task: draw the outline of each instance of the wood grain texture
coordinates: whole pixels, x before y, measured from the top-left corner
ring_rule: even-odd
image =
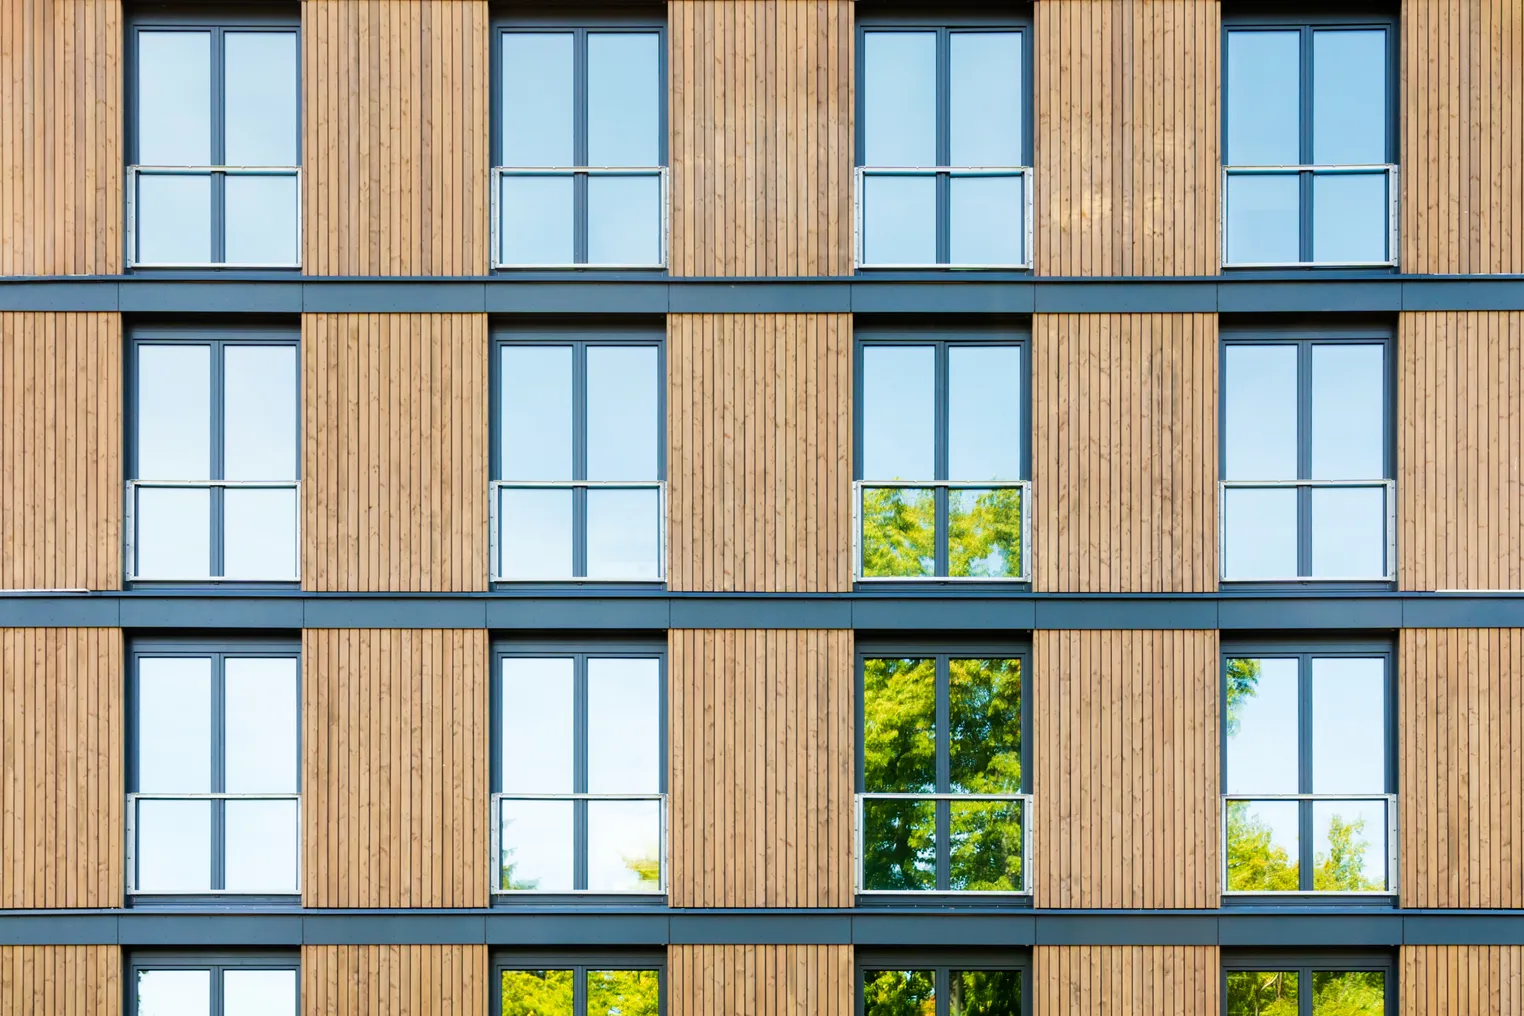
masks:
[[[0,628],[0,908],[77,908],[122,906],[124,890],[124,707],[123,634],[117,629]]]
[[[1034,951],[1035,1016],[1215,1016],[1219,1012],[1220,980],[1220,949],[1210,946],[1038,946]]]
[[[1057,0],[1035,4],[1034,72],[1035,140],[1035,270],[1042,275],[1069,276],[1211,275],[1219,271],[1220,4],[1215,0]]]
[[[1399,578],[1402,589],[1524,589],[1524,312],[1403,313],[1399,326],[1398,428]]]
[[[848,591],[851,587],[852,326],[849,315],[789,314],[723,314],[668,316],[668,378],[669,586],[679,591]]]
[[[485,589],[487,580],[488,416],[487,321],[485,315],[457,314],[304,315],[302,328],[303,500],[302,531],[304,589],[327,591],[464,591]]]
[[[673,945],[668,949],[667,1010],[672,1016],[852,1016],[854,985],[853,949],[846,945]]]
[[[1403,0],[1400,34],[1402,53],[1401,219],[1403,271],[1411,273],[1524,273],[1524,6],[1516,0]]]
[[[478,907],[487,905],[491,878],[489,859],[489,639],[486,630],[355,630],[309,629],[303,632],[304,674],[303,743],[304,905],[311,907]]]
[[[123,477],[122,446],[123,346],[120,315],[103,313],[0,313],[0,588],[58,588],[117,589],[121,586]]]
[[[406,945],[303,946],[301,964],[301,1011],[308,1016],[483,1016],[494,1011],[487,948],[482,945]]]
[[[1036,837],[1034,864],[1035,906],[1069,908],[1210,908],[1218,906],[1220,886],[1218,632],[1193,631],[1039,631],[1034,634],[1033,676]]]
[[[486,0],[303,0],[304,271],[313,275],[447,276],[483,275],[488,271],[490,160],[489,6]]]
[[[0,1012],[8,1016],[33,1016],[120,1016],[124,995],[122,980],[122,949],[113,945],[36,946],[0,945]]]
[[[848,0],[669,0],[670,65],[671,269],[673,275],[724,276],[810,276],[851,274],[853,252],[853,4]]]
[[[0,5],[0,275],[115,274],[121,272],[123,244],[123,62],[124,30],[121,0],[15,0]]]
[[[1524,699],[1524,629],[1405,629],[1400,632],[1399,699],[1400,872],[1402,905],[1413,907],[1524,908]]]
[[[674,630],[669,632],[671,904],[676,907],[844,907],[852,905],[854,664],[852,632],[819,630]]]
[[[1457,945],[1453,946],[1405,946],[1401,948],[1399,1004],[1402,1016],[1524,1016],[1524,946]]]
[[[1137,314],[1129,315],[1037,314],[1033,324],[1033,588],[1045,592],[1199,592],[1217,590],[1218,360],[1217,317],[1205,314]]]

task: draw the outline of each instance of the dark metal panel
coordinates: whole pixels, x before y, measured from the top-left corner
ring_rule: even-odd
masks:
[[[486,601],[473,597],[319,597],[310,597],[305,601],[301,627],[313,628],[486,628]]]
[[[540,914],[489,915],[485,919],[485,941],[490,945],[541,946],[666,946],[669,940],[668,916],[656,915],[550,913]]]
[[[295,946],[302,944],[305,918],[300,915],[259,915],[228,913],[214,915],[154,914],[124,913],[118,919],[118,939],[123,946],[159,946],[204,948],[222,946]]]
[[[1218,626],[1216,599],[1202,597],[1124,598],[1042,596],[1035,600],[1035,629],[1212,629]]]
[[[1223,313],[1303,313],[1399,312],[1402,308],[1403,298],[1402,284],[1396,277],[1361,281],[1319,281],[1310,276],[1300,281],[1239,280],[1226,279],[1218,285],[1218,312]]]
[[[1524,306],[1524,278],[1495,278],[1479,277],[1464,279],[1404,279],[1402,283],[1402,309],[1406,311],[1512,311]]]
[[[56,282],[0,282],[0,311],[67,312],[114,312],[119,310],[119,284],[113,280],[78,280],[61,284]]]
[[[857,913],[852,916],[852,945],[863,946],[1030,946],[1035,943],[1035,919],[1031,913],[1008,913],[996,915],[898,914],[872,915]]]
[[[730,283],[689,283],[670,288],[669,313],[848,313],[852,308],[851,286],[846,282],[824,283],[783,283],[734,282]]]
[[[1099,912],[1090,914],[1037,914],[1035,944],[1053,946],[1092,945],[1217,945],[1218,919],[1215,914],[1131,914],[1123,912]]]
[[[1475,628],[1524,627],[1524,595],[1497,594],[1488,596],[1478,595],[1457,595],[1409,596],[1402,600],[1401,627]]]
[[[581,629],[608,630],[664,630],[669,627],[670,603],[665,596],[637,596],[627,597],[603,596],[542,598],[517,596],[509,598],[497,598],[485,601],[485,627],[496,630],[558,630]]]
[[[1343,598],[1321,597],[1222,597],[1218,603],[1218,626],[1223,630],[1281,629],[1294,630],[1394,629],[1401,626],[1403,620],[1402,601],[1398,596],[1384,595]]]
[[[295,597],[183,596],[158,597],[150,594],[142,596],[125,595],[119,600],[120,626],[127,628],[231,628],[296,629],[303,627],[304,615],[302,599]]]
[[[485,311],[485,285],[480,281],[446,281],[430,280],[425,283],[389,280],[368,282],[352,281],[305,284],[300,310],[309,313],[481,313]]]
[[[1396,946],[1403,942],[1403,918],[1397,914],[1348,915],[1332,914],[1224,914],[1218,918],[1218,939],[1221,946],[1290,947],[1337,946],[1349,947]]]
[[[999,282],[964,280],[933,282],[913,282],[867,281],[860,279],[853,282],[851,292],[851,310],[856,313],[963,314],[1031,314],[1035,308],[1035,290],[1033,282]]]
[[[1403,915],[1403,945],[1494,945],[1515,946],[1524,945],[1524,914],[1514,913],[1509,915],[1469,914],[1464,916],[1439,914]]]
[[[915,597],[894,598],[862,597],[853,602],[851,627],[861,631],[945,630],[950,631],[1028,631],[1035,625],[1034,599],[1028,597],[1002,600],[954,597],[943,598]]]
[[[1110,281],[1085,283],[1057,282],[1038,283],[1036,292],[1035,313],[1215,313],[1218,309],[1218,288],[1215,282],[1155,282],[1151,281],[1125,282]]]
[[[0,627],[121,627],[119,601],[114,598],[102,598],[80,595],[59,594],[45,595],[10,596],[0,595]]]
[[[732,915],[728,914],[702,915],[673,914],[670,919],[670,940],[672,944],[705,945],[740,945],[763,944],[804,945],[848,945],[853,943],[853,918],[844,914],[802,914],[785,914]]]
[[[747,599],[675,596],[671,599],[670,628],[687,628],[772,629],[777,628],[810,629],[844,629],[853,627],[853,606],[850,601],[837,597],[771,599],[767,598]]]
[[[603,281],[594,275],[585,281],[557,282],[536,282],[519,280],[511,277],[495,277],[485,285],[485,309],[487,313],[542,314],[666,314],[669,309],[669,283],[665,281],[632,283]]]
[[[174,282],[129,277],[120,284],[118,306],[121,311],[159,314],[176,313],[299,314],[303,308],[303,284],[295,281],[234,281]]]
[[[338,914],[309,915],[304,918],[303,945],[338,945],[427,944],[434,945],[479,944],[485,941],[485,917],[479,914],[401,913],[392,912],[382,917],[363,915]]]
[[[118,918],[113,914],[92,914],[88,915],[37,913],[33,914],[11,914],[0,916],[0,946],[13,945],[74,945],[117,944]]]

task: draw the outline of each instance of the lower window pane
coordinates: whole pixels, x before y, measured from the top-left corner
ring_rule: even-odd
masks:
[[[659,176],[589,175],[587,185],[588,263],[596,265],[655,266],[661,264],[661,192]]]
[[[595,801],[588,801],[587,831],[588,845],[588,888],[597,891],[657,892],[660,888],[661,816],[659,803],[655,801]]]
[[[1021,488],[1008,487],[979,490],[957,489],[948,491],[948,547],[949,575],[959,577],[1015,578],[1021,575],[1022,561],[1021,531],[1022,493]]]
[[[295,265],[299,263],[297,225],[300,209],[297,178],[293,176],[265,175],[228,175],[225,179],[226,218],[225,237],[226,262],[232,264],[265,265]]]
[[[865,191],[863,199],[864,262],[873,265],[932,265],[937,261],[936,223],[936,176],[869,175],[863,177]]]
[[[1233,891],[1258,892],[1294,892],[1300,889],[1299,862],[1299,804],[1295,801],[1230,801],[1227,805],[1228,890]]]
[[[863,802],[863,888],[867,890],[932,890],[936,889],[935,802],[900,799],[868,799]]]
[[[1014,970],[982,970],[964,971],[952,970],[950,976],[949,1016],[1021,1016],[1021,974]]]
[[[1227,261],[1236,264],[1294,264],[1300,260],[1299,222],[1299,179],[1296,173],[1284,174],[1230,174],[1227,179]]]
[[[596,970],[587,972],[587,1016],[659,1016],[660,1008],[658,972],[654,970]]]
[[[255,581],[294,581],[297,575],[297,492],[293,489],[225,488],[224,493],[224,574],[225,578]]]
[[[138,488],[136,493],[135,560],[137,577],[148,579],[186,579],[205,578],[210,575],[211,520],[210,493],[207,489],[185,488]]]
[[[1314,174],[1312,187],[1313,259],[1320,262],[1385,263],[1388,259],[1388,212],[1387,177],[1385,173],[1359,174]]]
[[[1278,579],[1293,578],[1297,576],[1297,490],[1288,488],[1229,488],[1226,493],[1224,508],[1225,539],[1223,573],[1230,580]]]
[[[1024,224],[1023,179],[1018,176],[953,176],[950,182],[950,263],[963,265],[1017,266],[1023,262]]]
[[[137,262],[147,264],[206,264],[211,262],[211,176],[180,174],[146,175],[137,177],[138,198],[134,224]]]
[[[137,1016],[211,1016],[211,970],[140,970],[137,976]]]
[[[1385,974],[1380,971],[1313,971],[1313,995],[1312,1008],[1313,1016],[1384,1016],[1386,991]]]
[[[568,265],[573,262],[574,206],[574,185],[572,176],[503,175],[500,180],[499,199],[499,255],[501,263],[507,265]]]
[[[935,973],[931,970],[870,970],[864,972],[864,1016],[933,1016],[935,1009]]]
[[[1349,892],[1377,892],[1386,890],[1387,833],[1386,802],[1367,801],[1318,801],[1313,804],[1314,851],[1313,888],[1320,891]]]
[[[298,891],[298,810],[296,801],[227,800],[225,804],[226,839],[226,889],[254,893],[294,893]]]
[[[136,845],[136,888],[138,892],[194,891],[211,889],[211,807],[210,801],[160,800],[139,800],[137,804]]]
[[[1328,487],[1312,489],[1311,497],[1312,576],[1318,578],[1365,579],[1381,580],[1386,574],[1385,488],[1350,488]]]
[[[862,493],[862,564],[864,577],[908,577],[935,575],[935,490],[928,488],[863,488]]]
[[[223,1016],[297,1016],[297,979],[295,970],[230,970],[223,972]]]
[[[501,575],[511,579],[558,579],[571,577],[573,572],[572,491],[565,489],[524,489],[500,488],[499,515],[499,550]]]
[[[1299,975],[1297,971],[1232,971],[1227,974],[1226,1016],[1299,1016]]]
[[[653,489],[589,489],[587,495],[587,574],[590,578],[655,580],[659,578],[660,524],[658,492]]]
[[[574,989],[573,970],[509,970],[502,973],[501,986],[501,1016],[574,1016]]]
[[[950,807],[950,889],[957,891],[992,891],[1015,892],[1022,889],[1022,804],[1017,801],[952,801]]]
[[[568,801],[543,801],[503,800],[501,816],[501,888],[511,890],[566,891],[574,890],[573,869],[573,804]]]

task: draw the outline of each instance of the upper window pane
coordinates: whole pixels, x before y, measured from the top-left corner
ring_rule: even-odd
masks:
[[[228,793],[294,793],[298,787],[298,762],[299,699],[297,660],[291,657],[231,657],[225,660],[225,780]]]
[[[574,165],[574,118],[573,33],[567,32],[507,32],[501,36],[502,116],[503,166],[565,167]]]
[[[950,34],[949,95],[950,165],[968,167],[1010,167],[1022,165],[1023,109],[1022,93],[1023,71],[1022,35],[1018,32],[954,32]]]
[[[1314,479],[1359,479],[1378,478],[1386,476],[1385,438],[1387,427],[1385,408],[1385,345],[1341,343],[1311,346],[1312,424],[1311,470]]]
[[[288,344],[275,346],[229,346],[225,352],[225,478],[237,480],[287,480],[296,478],[297,458],[297,347]]]
[[[587,475],[590,480],[610,480],[651,479],[658,475],[658,348],[648,346],[596,346],[587,348],[587,390],[588,424]]]
[[[935,474],[935,346],[870,346],[863,348],[863,475],[864,479],[933,479]]]
[[[1016,411],[1022,404],[1021,347],[970,345],[948,347],[948,479],[957,480],[1020,479],[1022,454],[1021,413]]]
[[[1277,658],[1231,658],[1226,663],[1226,712],[1227,762],[1226,786],[1229,793],[1293,794],[1298,791],[1298,660]]]
[[[234,166],[292,166],[297,164],[298,115],[297,74],[298,44],[295,32],[236,32],[225,34],[226,93],[226,164]]]
[[[885,167],[924,167],[937,165],[937,32],[869,31],[864,33],[864,146],[863,165]]]
[[[949,661],[949,774],[951,791],[965,793],[1016,793],[1021,791],[1022,664],[1020,659],[953,659]]]
[[[177,31],[143,31],[138,33],[138,139],[138,164],[153,166],[204,166],[212,164],[212,84],[211,71],[212,35],[207,32]]]
[[[211,346],[186,344],[165,345],[139,344],[136,410],[137,420],[137,479],[197,480],[211,477]]]
[[[1312,162],[1321,165],[1378,165],[1388,162],[1387,129],[1387,36],[1384,30],[1337,30],[1316,30],[1312,34],[1313,69]]]
[[[573,348],[569,346],[530,346],[504,344],[500,353],[501,478],[506,479],[541,480],[567,480],[573,478]]]
[[[501,786],[505,792],[569,793],[574,787],[574,661],[570,658],[508,658],[503,659],[501,699]]]
[[[163,969],[159,970],[140,970],[137,975],[136,996],[136,1016],[212,1016],[212,972],[208,970],[191,970]]]
[[[297,975],[295,970],[228,969],[223,972],[224,997],[223,1016],[296,1016],[297,1004]]]
[[[587,662],[587,689],[588,791],[595,793],[657,793],[660,789],[660,669],[657,659],[626,659],[590,658]]]
[[[140,661],[137,712],[137,782],[140,790],[162,793],[203,793],[212,790],[212,662],[206,658],[145,658]]]
[[[1232,344],[1225,351],[1224,408],[1225,430],[1225,479],[1279,480],[1297,478],[1297,376],[1298,348],[1293,344],[1265,345]]]
[[[865,659],[864,666],[864,788],[870,792],[893,792],[934,791],[936,787],[936,667],[934,659],[907,658]]]
[[[629,168],[659,166],[660,116],[660,36],[655,32],[593,32],[588,34],[588,166]]]
[[[1289,166],[1301,164],[1299,141],[1300,115],[1300,31],[1234,30],[1227,35],[1227,117],[1226,164],[1237,166]]]
[[[1356,658],[1338,657],[1312,660],[1311,697],[1313,791],[1317,793],[1382,793],[1386,790],[1387,731],[1385,660],[1378,658]]]

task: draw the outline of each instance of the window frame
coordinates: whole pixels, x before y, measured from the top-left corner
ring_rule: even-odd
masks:
[[[1385,1016],[1395,1016],[1398,1012],[1398,970],[1393,957],[1389,952],[1315,951],[1298,950],[1276,951],[1242,951],[1224,950],[1221,960],[1219,982],[1222,1012],[1227,1016],[1228,975],[1239,972],[1272,972],[1295,971],[1298,975],[1298,1016],[1314,1016],[1312,1009],[1313,993],[1309,983],[1314,972],[1381,972],[1385,977]]]
[[[592,971],[615,970],[656,971],[658,981],[658,1011],[663,1016],[668,1012],[666,953],[638,949],[616,950],[581,952],[521,950],[497,953],[492,958],[491,970],[492,1016],[502,1016],[502,974],[511,971],[569,969],[573,971],[574,985],[573,1016],[589,1016],[586,1006],[586,974]]]
[[[977,948],[955,949],[934,946],[922,948],[902,947],[883,948],[859,947],[854,958],[854,1016],[866,1016],[865,985],[868,971],[930,969],[935,975],[935,1016],[950,1016],[950,984],[952,971],[987,970],[1017,972],[1021,980],[1020,1016],[1033,1016],[1035,990],[1033,957],[1030,949],[1020,948],[1005,949]]]
[[[302,966],[300,953],[281,951],[220,951],[196,952],[178,950],[174,951],[134,951],[127,956],[123,989],[126,999],[125,1016],[140,1016],[138,993],[134,990],[140,973],[151,971],[211,971],[211,1003],[208,1016],[223,1016],[225,1009],[225,992],[221,974],[227,971],[248,971],[252,970],[293,971],[295,984],[295,1013],[302,1014]]]

